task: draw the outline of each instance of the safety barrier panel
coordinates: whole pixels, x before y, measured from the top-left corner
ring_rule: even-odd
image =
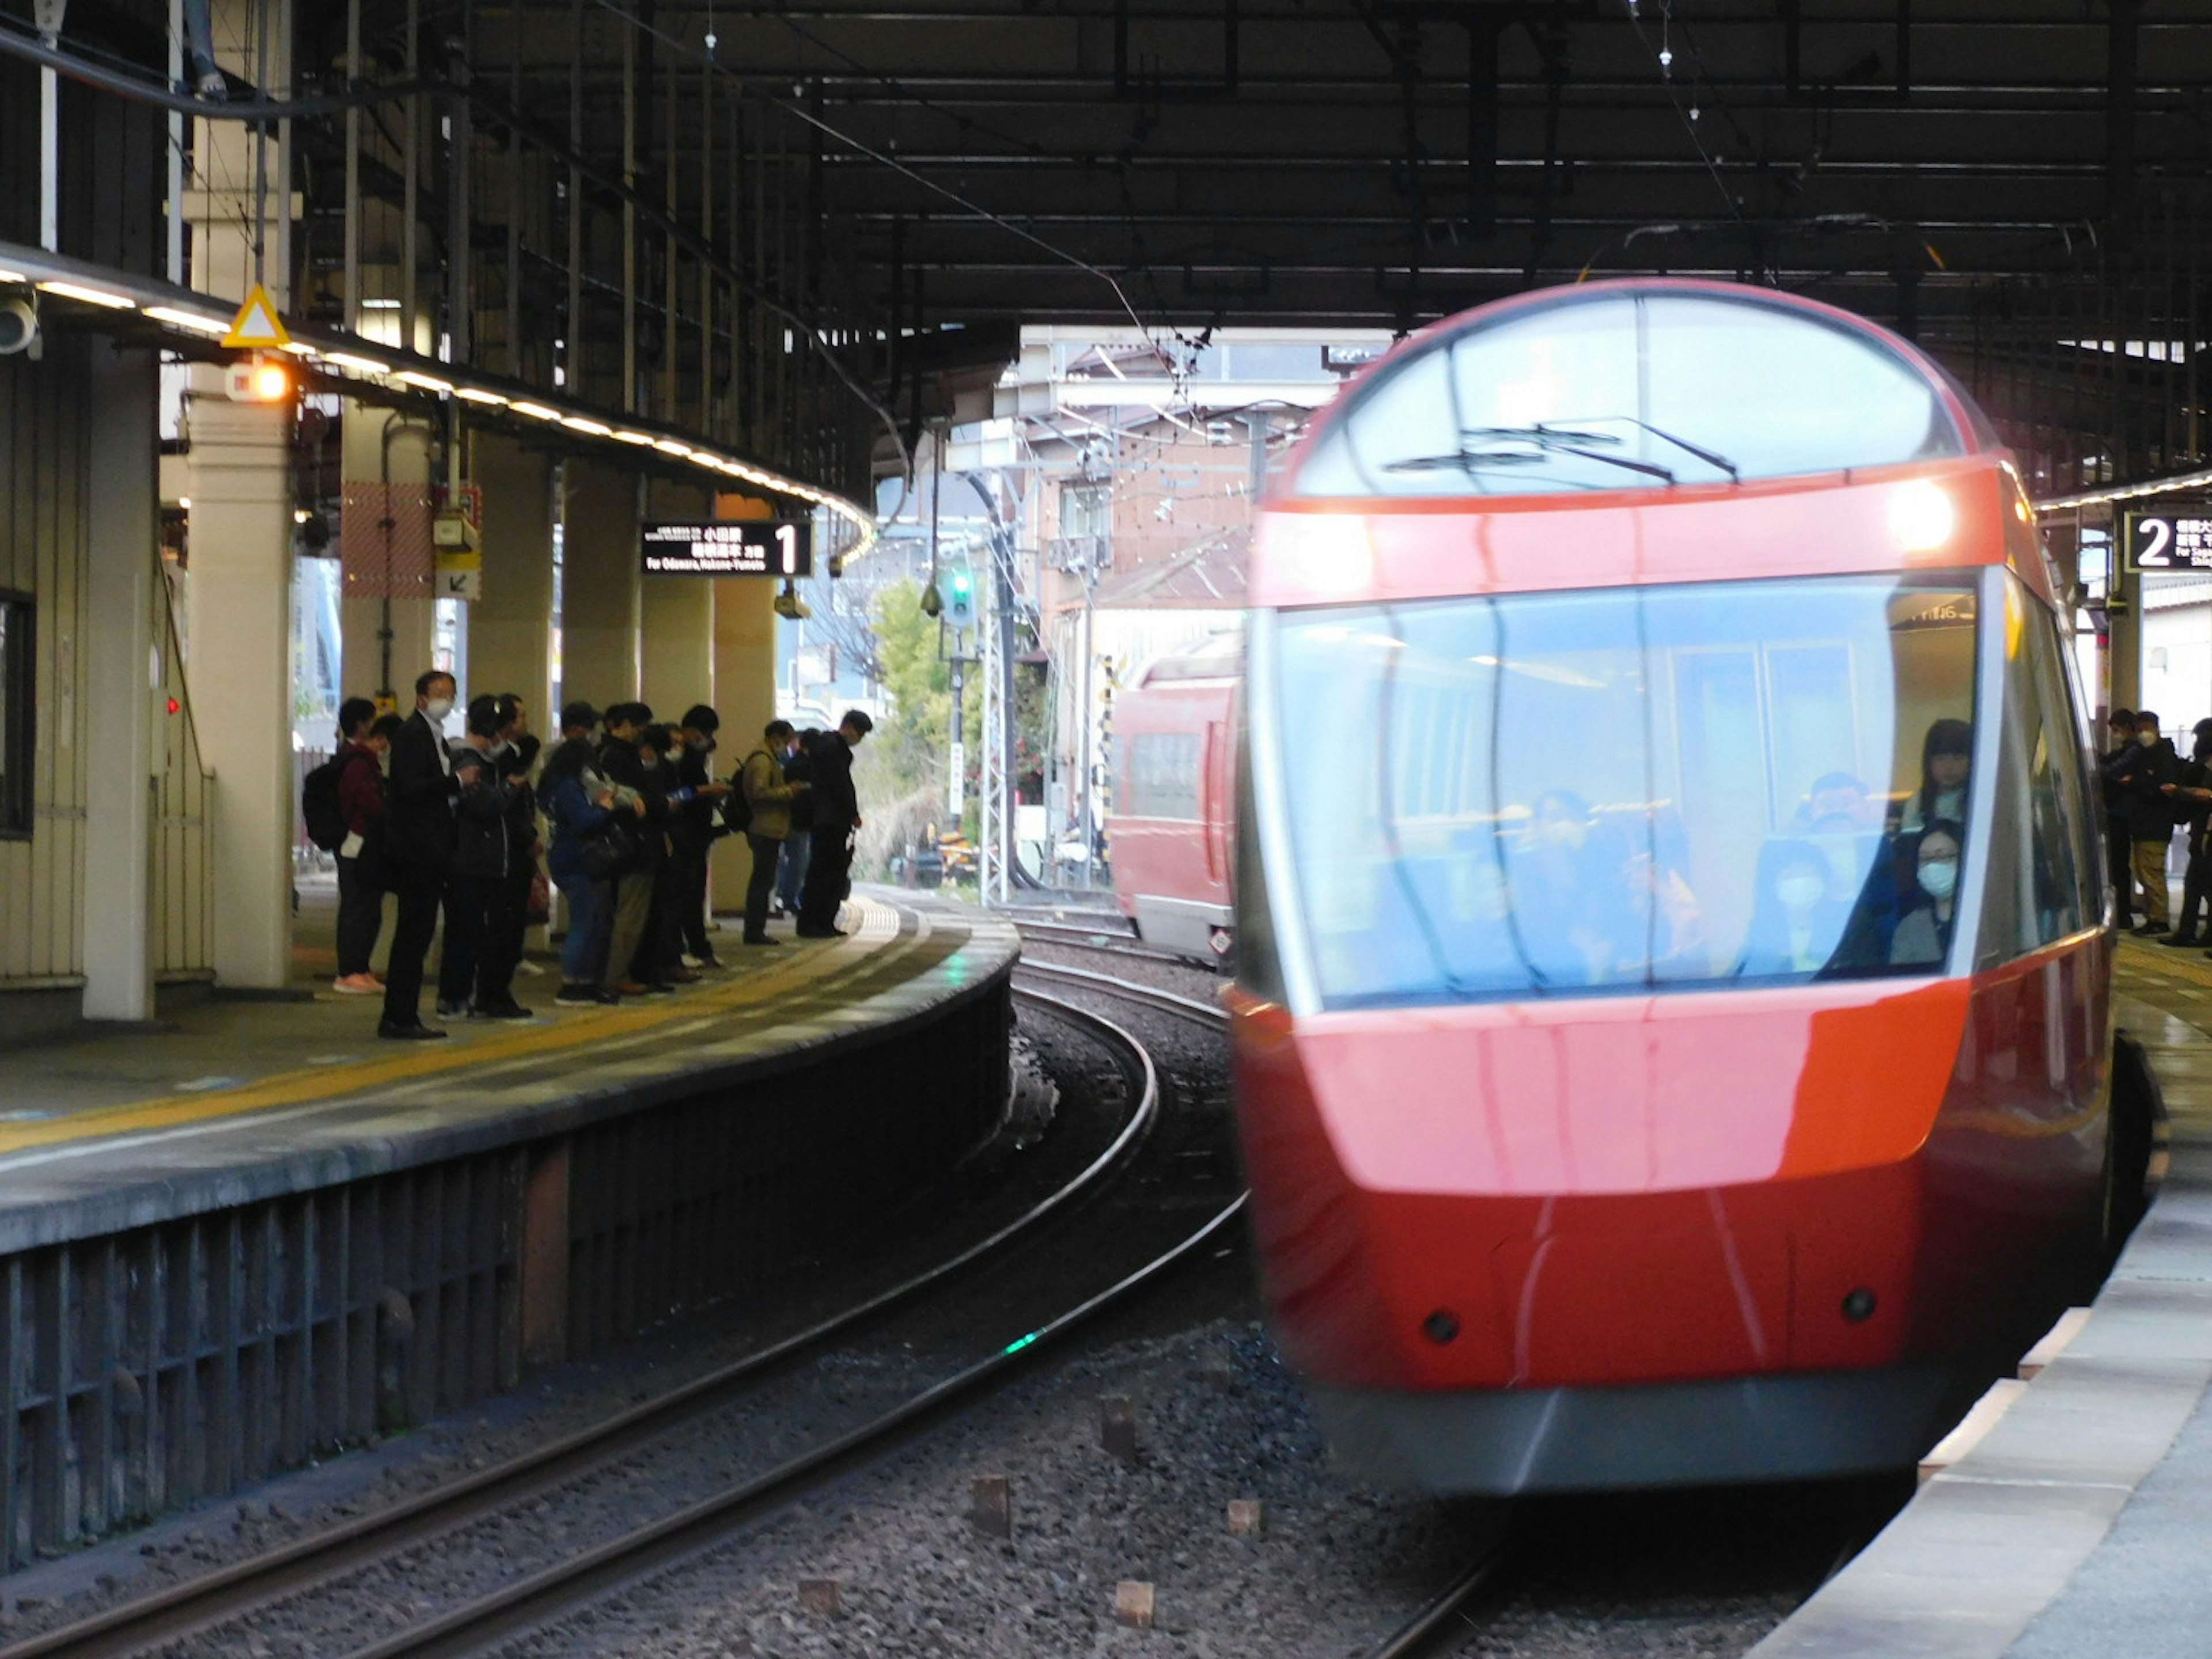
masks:
[[[574,1130],[366,1178],[0,1256],[0,1570],[8,1570],[459,1407],[515,1382],[527,1365],[592,1353],[682,1312],[757,1292],[876,1212],[951,1169],[996,1127],[1005,1110],[1010,1000],[1004,972],[874,1037],[799,1051],[690,1096],[641,1105]]]

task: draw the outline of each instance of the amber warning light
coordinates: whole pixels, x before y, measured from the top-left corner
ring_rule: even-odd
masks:
[[[642,570],[647,574],[758,575],[788,578],[811,574],[811,524],[801,520],[746,520],[698,523],[647,523],[641,526]]]
[[[230,398],[235,402],[271,404],[281,403],[289,398],[292,386],[289,373],[282,363],[258,356],[228,366],[226,389]]]

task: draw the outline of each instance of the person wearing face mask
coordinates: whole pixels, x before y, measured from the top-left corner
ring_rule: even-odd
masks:
[[[497,697],[487,694],[472,699],[467,709],[465,735],[451,748],[457,791],[457,843],[448,873],[445,902],[446,930],[439,970],[438,1012],[441,1017],[524,1021],[532,1017],[510,994],[514,962],[497,948],[495,937],[507,878],[510,838],[507,818],[512,790],[500,774],[496,750],[507,720]]]
[[[1913,890],[1908,895],[1891,943],[1889,959],[1893,965],[1939,966],[1948,951],[1954,921],[1963,830],[1955,821],[1938,819],[1927,824],[1912,845]]]
[[[2170,895],[2166,865],[2174,827],[2173,811],[2163,786],[2178,781],[2181,763],[2172,744],[2160,734],[2157,714],[2140,709],[2135,716],[2133,744],[2106,759],[2104,778],[2117,786],[2124,828],[2130,848],[2130,873],[2140,893],[2142,921],[2130,930],[2139,936],[2162,934],[2169,930]]]
[[[387,885],[398,899],[395,926],[386,967],[385,999],[379,1036],[404,1040],[443,1037],[446,1031],[422,1023],[419,1006],[425,958],[436,930],[439,908],[454,854],[456,784],[442,725],[453,707],[457,687],[453,675],[432,669],[416,681],[416,708],[393,740],[387,786],[384,849]]]
[[[721,968],[708,932],[706,906],[712,845],[723,832],[719,808],[732,785],[714,779],[710,758],[715,750],[720,717],[713,708],[701,703],[687,710],[676,733],[675,768],[678,787],[688,793],[672,814],[671,829],[672,865],[670,875],[670,961],[689,957],[689,964],[707,969]]]
[[[2212,848],[2208,848],[2207,816],[2212,816],[2212,719],[2200,720],[2192,729],[2192,754],[2180,766],[2175,780],[2161,788],[2175,820],[2185,834],[2186,857],[2182,904],[2172,931],[2158,942],[2167,945],[2189,946],[2209,942],[2203,925],[2209,900],[2212,900]]]
[[[1832,873],[1828,860],[1818,848],[1802,841],[1778,841],[1762,849],[1755,902],[1738,972],[1741,976],[1815,973],[1829,964],[1843,936],[1849,915],[1849,908],[1831,897]]]

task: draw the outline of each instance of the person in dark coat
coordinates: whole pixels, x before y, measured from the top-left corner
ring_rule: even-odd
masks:
[[[520,1020],[532,1017],[511,997],[512,959],[498,948],[495,935],[509,874],[511,788],[500,774],[496,750],[505,722],[499,698],[487,694],[471,700],[465,737],[451,747],[457,793],[456,846],[447,879],[445,905],[446,933],[440,968],[438,1011],[441,1017]]]
[[[391,716],[380,720],[371,699],[352,696],[339,708],[340,745],[335,757],[342,763],[337,785],[338,807],[347,831],[336,853],[338,898],[335,992],[349,995],[381,994],[386,986],[371,970],[371,958],[381,927],[383,896],[378,866],[384,803],[382,757],[390,747],[390,733],[403,723]]]
[[[640,854],[635,865],[616,878],[606,971],[611,989],[625,997],[673,991],[672,981],[638,978],[635,969],[647,945],[656,878],[666,855],[667,793],[654,769],[647,769],[640,747],[644,733],[653,721],[650,706],[634,701],[610,706],[605,715],[605,738],[599,753],[599,772],[614,788],[618,808],[635,811],[638,801],[644,804],[635,824]]]
[[[848,710],[836,731],[822,735],[811,754],[812,844],[796,932],[800,938],[822,939],[842,936],[844,931],[836,926],[839,908],[849,889],[854,836],[862,823],[852,777],[853,751],[872,728],[872,720],[863,710]]]
[[[2187,854],[2181,910],[2172,931],[2159,942],[2180,947],[2212,942],[2205,928],[2207,902],[2212,899],[2212,846],[2208,846],[2208,817],[2212,815],[2212,719],[2200,720],[2194,726],[2192,756],[2182,764],[2177,780],[2163,787],[2176,817],[2186,816]]]
[[[453,708],[457,684],[452,675],[434,669],[417,678],[416,708],[393,741],[384,818],[386,884],[398,898],[397,916],[386,969],[385,1003],[378,1035],[398,1039],[442,1038],[446,1033],[420,1019],[419,1001],[425,958],[436,930],[439,907],[455,851],[455,782],[441,724]]]
[[[2142,709],[2136,714],[2133,744],[2110,756],[2104,766],[2104,778],[2117,787],[2122,824],[2130,843],[2131,874],[2141,891],[2143,921],[2130,930],[2139,936],[2161,934],[2168,931],[2170,902],[2166,862],[2174,828],[2174,814],[2163,786],[2178,781],[2181,763],[2172,743],[2160,733],[2156,713]]]
[[[538,889],[539,859],[544,851],[537,794],[531,778],[540,750],[540,740],[529,731],[528,709],[519,694],[504,693],[497,700],[503,723],[493,750],[494,763],[507,791],[508,869],[488,944],[493,972],[508,985],[522,962],[526,936],[532,918],[532,900]]]
[[[2131,837],[2124,808],[2124,788],[2112,777],[2114,763],[2130,757],[2134,748],[2135,714],[2130,708],[2115,708],[2109,714],[2106,723],[2107,745],[2100,762],[2100,788],[2104,808],[2108,878],[2115,896],[2117,927],[2128,929],[2133,923]]]
[[[675,765],[678,786],[686,793],[672,816],[672,870],[667,883],[672,910],[663,948],[670,961],[677,962],[685,951],[702,968],[721,967],[708,934],[706,910],[711,847],[724,833],[719,810],[732,785],[714,779],[710,758],[715,751],[720,715],[710,707],[702,704],[688,709],[676,734]]]
[[[817,728],[807,728],[787,741],[779,759],[787,784],[809,786],[792,800],[789,813],[790,823],[779,852],[773,915],[795,916],[799,906],[811,854],[813,811],[811,798],[811,747],[823,735]]]

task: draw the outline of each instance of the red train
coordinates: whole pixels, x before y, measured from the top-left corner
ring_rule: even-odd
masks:
[[[2107,990],[2112,946],[2087,755],[2051,576],[2018,474],[1985,418],[1938,365],[1863,319],[1764,289],[1650,279],[1536,293],[1466,313],[1408,342],[1346,388],[1263,506],[1252,568],[1238,799],[1236,1085],[1265,1279],[1285,1351],[1309,1379],[1340,1452],[1371,1473],[1434,1490],[1495,1492],[1808,1476],[1909,1463],[2063,1303],[2103,1242],[2115,1185]]]
[[[1242,633],[1224,631],[1184,653],[1156,659],[1144,668],[1115,702],[1112,807],[1106,830],[1117,902],[1146,942],[1210,963],[1227,959],[1234,946],[1231,811],[1237,686],[1242,670]]]

